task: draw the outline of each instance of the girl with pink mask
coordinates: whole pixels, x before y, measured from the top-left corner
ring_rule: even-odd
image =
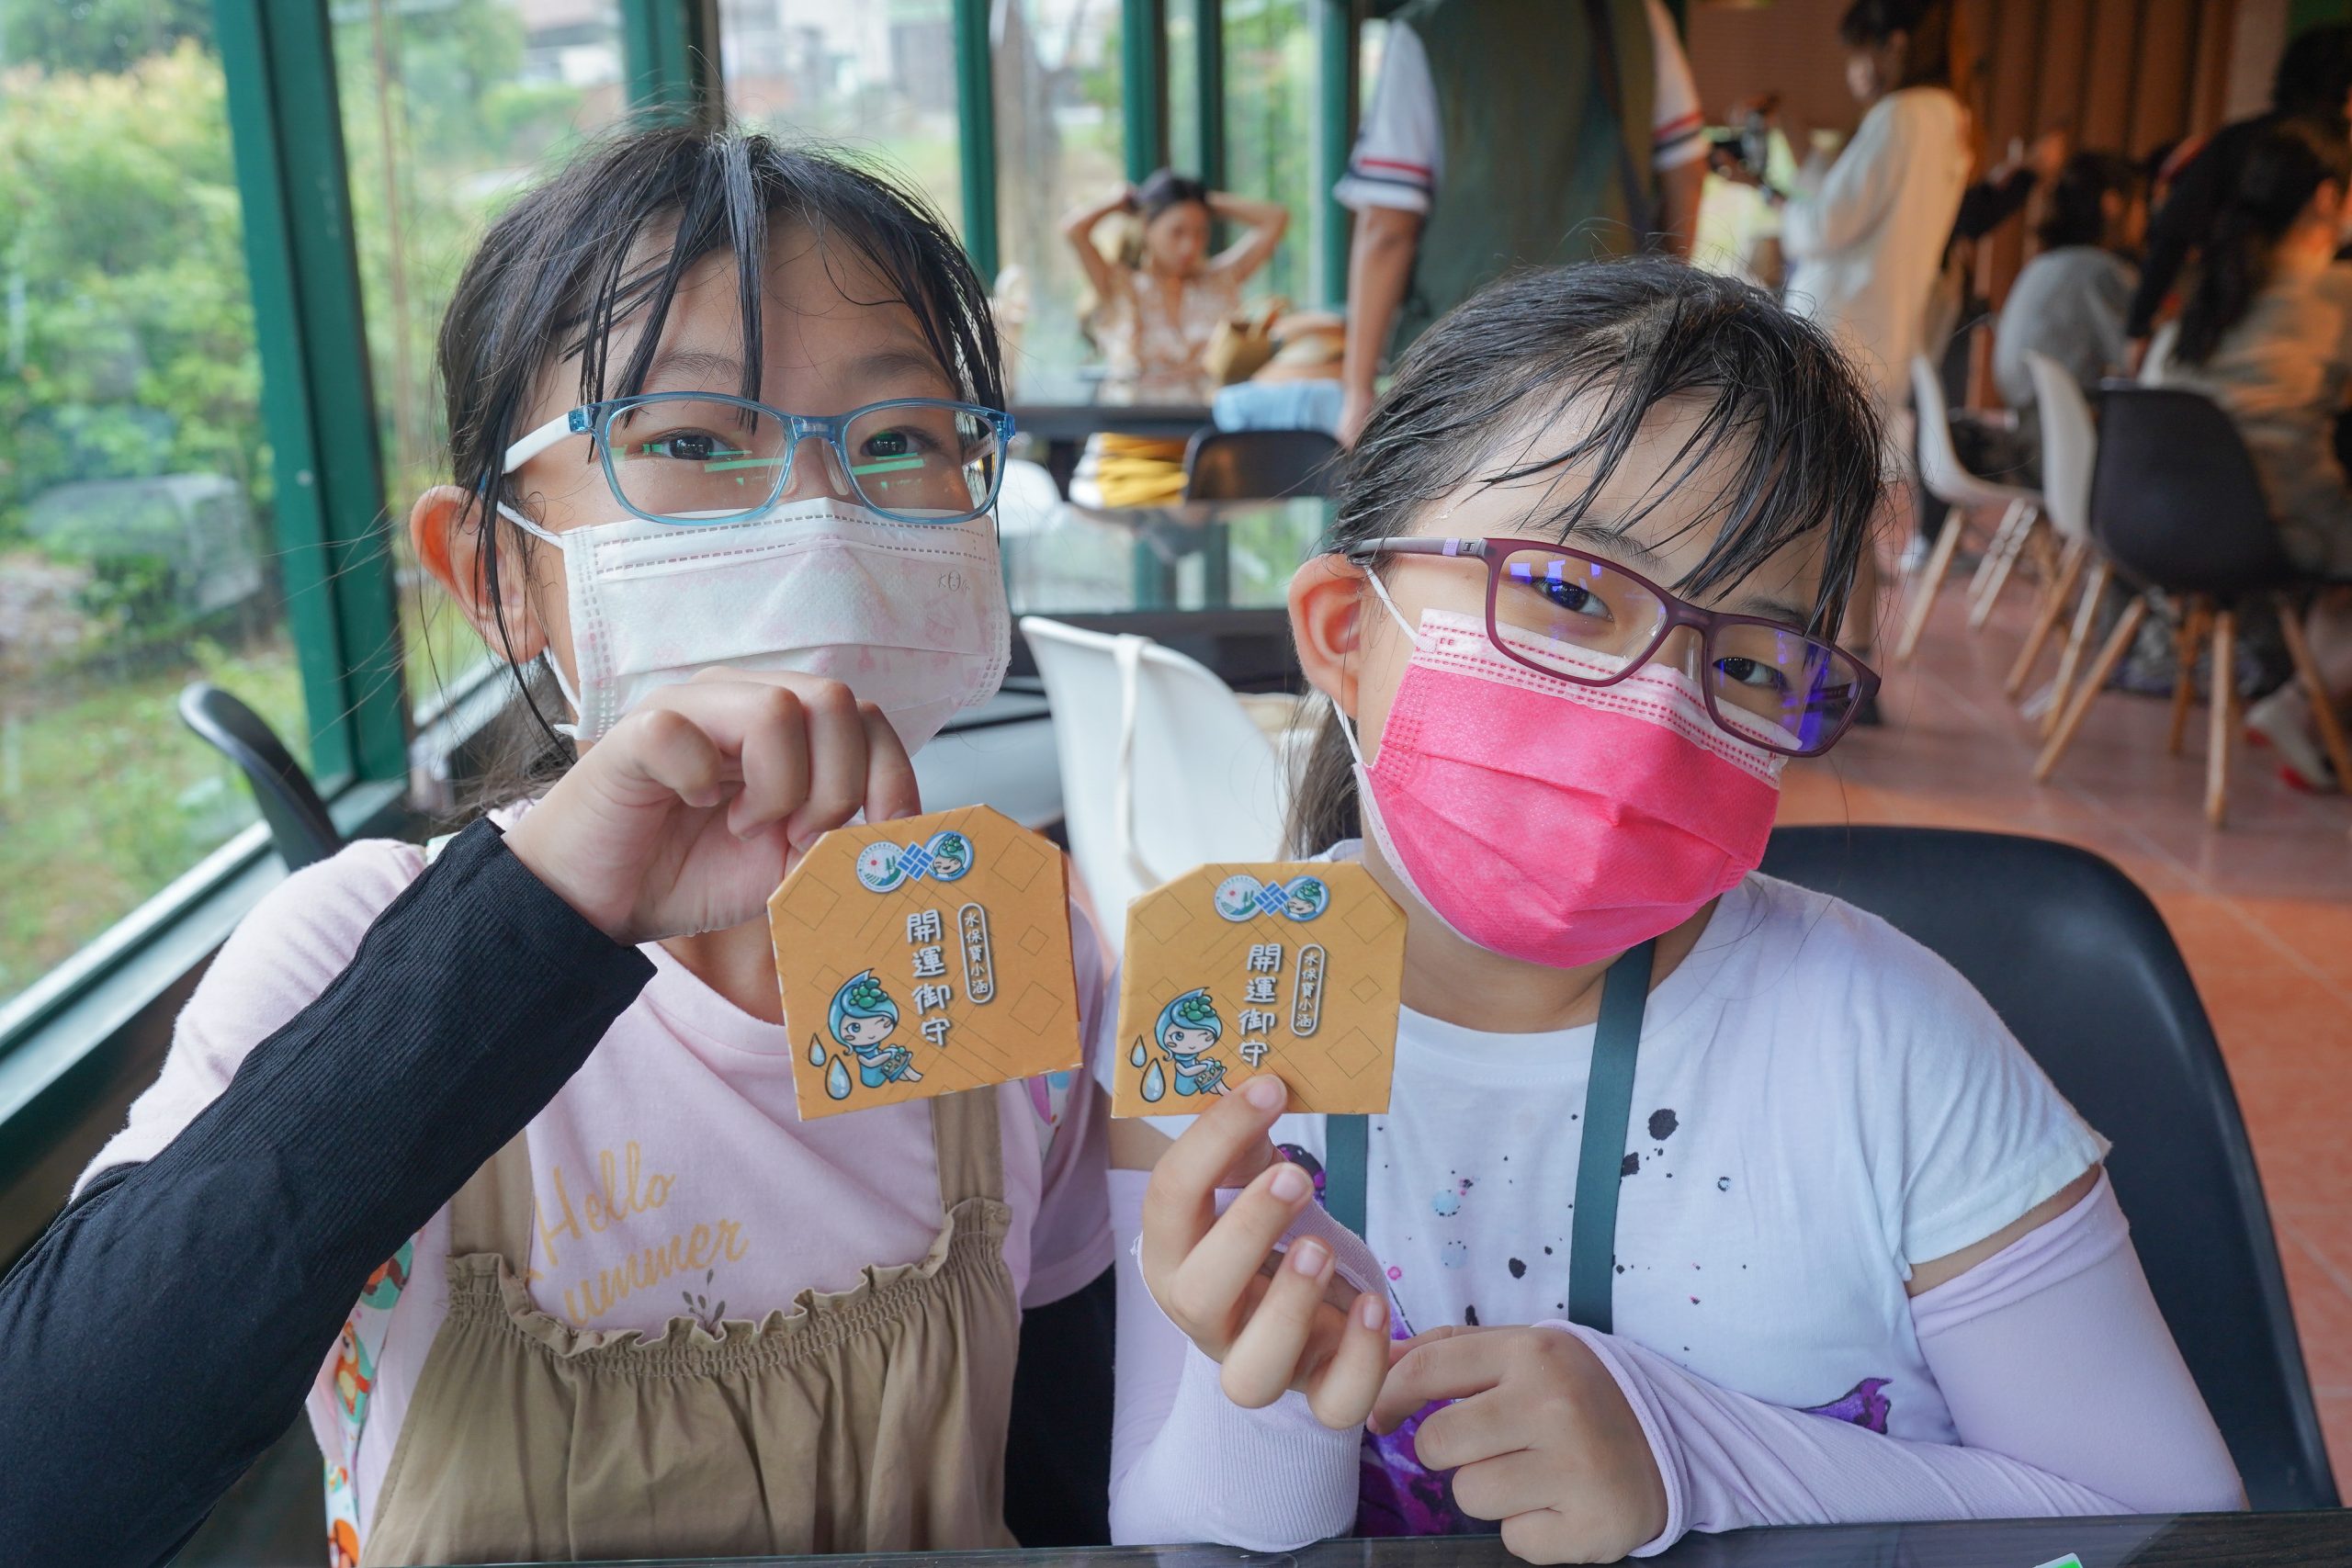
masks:
[[[2239,1478],[2147,1289],[2088,1129],[1970,987],[1939,959],[1862,911],[1757,874],[1788,761],[1828,751],[1878,682],[1838,640],[1881,493],[1877,415],[1827,335],[1749,288],[1661,261],[1526,274],[1466,302],[1417,344],[1341,476],[1332,535],[1289,591],[1303,671],[1328,703],[1293,807],[1293,853],[1362,861],[1409,916],[1392,1105],[1368,1119],[1286,1113],[1273,1078],[1249,1079],[1199,1115],[1113,1128],[1112,1221],[1124,1238],[1112,1513],[1114,1538],[1285,1550],[1325,1536],[1493,1530],[1530,1562],[1602,1562],[1658,1551],[1686,1532],[1794,1522],[2243,1507]]]

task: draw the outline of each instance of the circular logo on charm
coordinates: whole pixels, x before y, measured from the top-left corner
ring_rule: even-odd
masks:
[[[1213,907],[1223,919],[1237,922],[1249,919],[1261,913],[1257,900],[1261,883],[1255,877],[1245,874],[1228,876],[1217,886],[1213,896]]]
[[[855,864],[855,875],[862,886],[877,893],[891,891],[905,879],[899,864],[900,846],[887,842],[877,842],[867,846],[860,854]]]

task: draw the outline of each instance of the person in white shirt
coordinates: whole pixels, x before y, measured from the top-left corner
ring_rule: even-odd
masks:
[[[1355,214],[1340,438],[1351,445],[1370,409],[1381,362],[1452,306],[1513,266],[1577,260],[1632,249],[1654,231],[1675,254],[1688,254],[1704,173],[1706,146],[1698,94],[1672,23],[1659,0],[1614,0],[1606,7],[1552,0],[1419,0],[1390,21],[1378,81],[1335,198]],[[1624,128],[1647,123],[1648,134],[1631,145]]]
[[[1884,410],[1905,404],[1911,359],[1921,351],[1925,315],[1966,183],[1970,161],[1968,111],[1949,86],[1949,12],[1945,0],[1857,0],[1841,23],[1849,86],[1868,109],[1854,136],[1826,173],[1815,169],[1783,208],[1782,245],[1792,267],[1785,297],[1792,308],[1825,324],[1854,361]]]

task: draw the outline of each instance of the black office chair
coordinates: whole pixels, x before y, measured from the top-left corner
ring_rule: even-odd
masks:
[[[1336,440],[1324,432],[1309,430],[1219,431],[1206,428],[1190,438],[1184,462],[1186,500],[1227,501],[1329,495],[1332,464],[1340,449]]]
[[[345,843],[308,775],[264,719],[230,693],[201,681],[183,688],[177,707],[186,725],[238,765],[251,786],[277,849],[289,872],[334,855]]]
[[[2229,1447],[2255,1509],[2336,1507],[2338,1500],[2295,1328],[2273,1232],[2236,1100],[2209,1022],[2177,949],[2150,899],[2111,863],[2074,845],[2021,836],[1903,827],[1787,828],[1773,834],[1762,869],[1874,912],[1953,964],[1987,999],[2062,1092],[2115,1145],[2107,1167],[2154,1295]]]
[[[2177,668],[2167,750],[2178,754],[2194,694],[2194,663],[2210,633],[2213,671],[2206,806],[2208,819],[2218,827],[2225,817],[2235,691],[2232,674],[2237,616],[2245,606],[2266,599],[2275,607],[2296,673],[2311,696],[2324,746],[2340,778],[2352,781],[2352,758],[2302,635],[2302,601],[2317,583],[2289,558],[2243,436],[2227,414],[2209,398],[2185,389],[2109,381],[2102,387],[2099,437],[2089,501],[2089,526],[2103,564],[2094,569],[2085,609],[2088,611],[2109,569],[2135,592],[2087,674],[2075,688],[2033,771],[2038,783],[2052,773],[2092,704],[2123,657],[2158,595],[2177,608]]]

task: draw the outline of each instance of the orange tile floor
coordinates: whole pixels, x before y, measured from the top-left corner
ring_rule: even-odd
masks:
[[[2266,754],[2236,742],[2228,824],[2209,829],[2201,814],[2208,713],[2195,708],[2183,756],[2165,755],[2166,702],[2112,691],[2102,695],[2048,785],[2030,780],[2039,738],[2001,691],[2007,667],[2021,645],[2035,585],[2017,581],[1981,632],[1964,628],[1964,577],[1956,569],[1910,664],[1882,656],[1883,728],[1853,731],[1827,759],[1792,766],[1784,781],[1781,821],[1927,824],[2041,834],[2075,841],[2114,861],[2152,896],[2170,925],[2211,1016],[2244,1110],[2275,1224],[2310,1373],[2338,1477],[2352,1485],[2352,800],[2300,795],[2278,783]],[[2035,678],[2046,679],[2056,660],[2052,650]]]

